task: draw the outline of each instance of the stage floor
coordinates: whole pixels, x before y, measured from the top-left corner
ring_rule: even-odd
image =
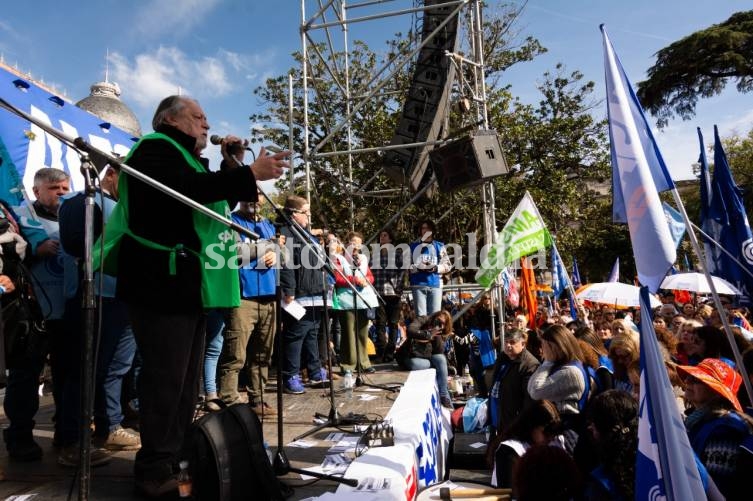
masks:
[[[38,414],[35,437],[45,453],[42,460],[30,463],[9,462],[4,446],[0,446],[0,469],[4,472],[5,480],[0,481],[0,501],[12,496],[34,495],[33,501],[66,499],[73,483],[74,492],[72,499],[77,499],[78,481],[74,479],[74,469],[57,465],[57,450],[52,446],[54,408],[51,395],[44,395]],[[330,411],[329,389],[307,389],[303,395],[283,395],[283,440],[285,454],[294,468],[306,468],[320,465],[332,443],[323,440],[331,433],[340,431],[333,428],[325,428],[307,437],[307,441],[315,443],[307,448],[287,446],[291,440],[315,426],[314,419],[316,413],[328,415]],[[125,500],[142,499],[134,494],[132,471],[135,452],[120,452],[112,454],[112,461],[104,466],[92,469],[90,500]],[[338,413],[342,416],[352,413],[366,416],[372,420],[386,415],[398,394],[363,385],[355,389],[352,399],[348,400],[344,394],[336,394],[335,402]],[[337,489],[337,483],[326,480],[303,480],[298,473],[290,473],[280,479],[295,490],[291,500],[299,500]],[[366,384],[386,385],[403,383],[408,374],[392,364],[380,364],[376,373],[363,376]],[[264,437],[274,452],[278,446],[277,419],[264,419]],[[483,481],[489,477],[484,472],[456,471],[450,477]],[[270,405],[276,406],[274,380],[268,387],[267,397]],[[7,421],[0,408],[0,426],[7,426]],[[335,379],[336,390],[341,380]]]

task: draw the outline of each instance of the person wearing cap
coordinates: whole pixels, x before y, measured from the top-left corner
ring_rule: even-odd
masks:
[[[685,389],[685,399],[692,407],[685,420],[685,424],[692,448],[720,490],[727,500],[743,499],[742,494],[749,489],[747,476],[753,471],[751,467],[753,456],[750,451],[750,446],[753,442],[753,419],[744,413],[736,395],[742,381],[742,376],[726,363],[718,359],[708,358],[703,360],[697,366],[683,365],[677,366],[677,371],[683,382]]]

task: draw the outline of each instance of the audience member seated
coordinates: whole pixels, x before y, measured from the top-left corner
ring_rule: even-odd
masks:
[[[447,338],[453,335],[452,328],[452,318],[448,312],[443,309],[429,316],[417,317],[408,328],[407,339],[396,352],[396,360],[401,367],[408,370],[420,370],[432,367],[436,369],[436,380],[440,395],[441,402],[444,407],[453,408],[447,384],[448,373],[447,360],[444,352],[445,342]]]

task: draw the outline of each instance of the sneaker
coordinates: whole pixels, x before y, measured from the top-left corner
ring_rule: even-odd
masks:
[[[376,368],[374,366],[370,366],[368,367],[363,369],[363,372],[367,374],[372,374],[376,372]]]
[[[135,480],[135,487],[137,492],[142,495],[151,498],[158,498],[171,493],[177,493],[178,487],[178,481],[176,476],[173,475],[161,480]]]
[[[222,402],[221,400],[217,399],[211,399],[213,400],[209,400],[205,401],[204,406],[204,410],[207,412],[216,412],[222,409],[223,408],[220,402]]]
[[[446,408],[450,409],[454,409],[454,406],[450,398],[446,396],[442,396],[440,399],[441,405]]]
[[[119,426],[110,432],[104,444],[104,448],[108,450],[123,451],[137,450],[141,448],[140,435],[136,431]]]
[[[310,381],[312,386],[322,386],[330,381],[326,370],[322,367],[319,371],[318,377],[312,377]]]
[[[305,392],[305,390],[301,382],[300,376],[290,376],[285,382],[284,387],[284,392],[290,394],[301,394]]]
[[[31,440],[18,443],[13,443],[13,445],[6,445],[9,458],[14,461],[23,462],[29,462],[41,460],[43,453],[42,448],[32,439]]]
[[[273,417],[277,416],[277,412],[275,408],[271,407],[268,403],[264,402],[263,403],[259,403],[251,407],[252,411],[260,418],[267,417]]]
[[[58,456],[57,461],[59,465],[69,467],[78,467],[80,462],[80,449],[78,444],[64,446]],[[109,454],[103,449],[92,447],[90,451],[90,465],[93,467],[101,466],[108,463],[111,459]]]

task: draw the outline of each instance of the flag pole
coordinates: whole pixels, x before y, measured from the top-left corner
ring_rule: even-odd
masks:
[[[565,269],[565,276],[568,290],[570,293],[577,310],[579,314],[583,315],[583,321],[586,322],[590,319],[586,319],[585,311],[581,304],[579,303],[575,293],[574,287],[572,283],[571,278],[564,267],[564,264],[555,243],[553,241],[554,252],[556,253],[558,261],[562,264],[563,269]]]
[[[723,312],[725,311],[718,294],[710,273],[707,266],[703,265],[703,272],[706,277],[715,305],[720,317],[738,369],[743,373],[745,372],[743,360],[734,338],[727,316]],[[701,263],[705,263],[705,258],[702,252],[694,231],[695,225],[690,221],[677,189],[674,186],[671,190],[674,200],[683,217],[693,249]],[[749,377],[742,377],[745,386],[749,401],[753,402],[753,388]]]
[[[732,254],[723,247],[719,242],[714,239],[695,224],[691,222],[692,227],[701,234],[702,237],[707,240],[724,253],[740,267],[742,271],[743,271],[753,278],[753,273],[744,265]],[[705,262],[704,267],[705,269]]]

